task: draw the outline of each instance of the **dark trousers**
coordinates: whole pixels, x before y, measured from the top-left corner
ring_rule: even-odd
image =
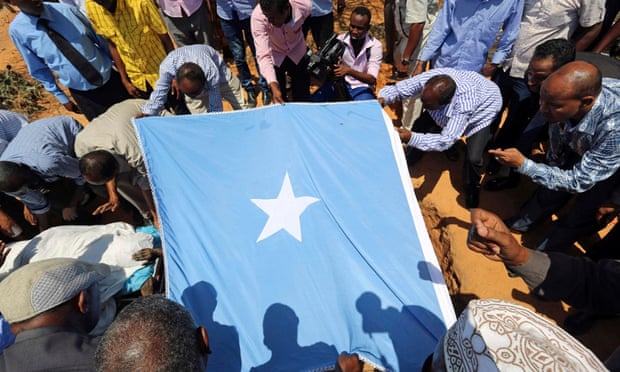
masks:
[[[538,111],[524,129],[518,138],[518,140],[516,143],[516,147],[519,151],[525,155],[530,154],[533,144],[537,142],[546,141],[548,138],[548,123],[542,118],[540,113]]]
[[[471,187],[478,187],[483,173],[484,157],[485,149],[491,136],[491,131],[489,125],[470,136],[466,138],[467,150],[464,165],[464,181],[466,186]],[[440,133],[441,129],[427,111],[424,111],[414,123],[412,127],[412,132],[423,133]],[[407,153],[407,160],[409,165],[419,161],[425,152],[408,146]]]
[[[502,114],[498,116],[492,125],[492,132],[497,133],[492,146],[495,148],[506,148],[513,147],[523,131],[533,116],[538,110],[538,96],[533,96],[530,91],[524,78],[515,78],[510,76],[509,73],[499,70],[494,79],[500,88],[503,101],[502,111],[507,107],[508,113],[501,128],[498,128],[502,118]]]
[[[255,50],[253,37],[251,33],[250,17],[240,21],[235,11],[233,20],[228,20],[220,19],[221,28],[233,56],[234,62],[237,68],[239,80],[246,91],[254,90],[253,79],[247,63],[244,39],[250,48],[253,57],[255,60]],[[269,89],[266,80],[260,75],[258,84],[262,92]],[[258,69],[258,64],[256,64]]]
[[[616,173],[606,180],[598,182],[595,186],[584,192],[574,195],[565,191],[551,190],[542,186],[537,189],[533,195],[520,210],[519,217],[528,218],[534,223],[543,221],[559,210],[574,196],[574,203],[568,212],[553,222],[546,236],[545,251],[563,251],[581,237],[594,233],[603,227],[595,220],[596,213],[600,205],[610,197],[612,193],[620,184],[620,171]]]
[[[106,83],[100,87],[91,90],[85,91],[70,89],[71,94],[77,105],[82,113],[90,121],[104,112],[111,106],[124,100],[131,98],[123,85],[119,73],[112,69],[110,77]]]
[[[311,16],[307,18],[303,24],[302,29],[305,37],[306,35],[307,37],[308,31],[311,31],[313,39],[316,44],[318,49],[320,49],[334,32],[333,21],[334,23],[333,11],[327,14],[322,16]]]
[[[394,63],[394,51],[397,35],[395,20],[395,14],[396,4],[395,0],[384,0],[384,10],[383,8],[384,15],[385,37],[385,42],[386,48],[384,52],[385,57],[384,60],[385,63]]]
[[[217,49],[220,48],[216,45],[216,41],[214,34],[213,26],[209,20],[209,5],[204,1],[201,6],[191,15],[187,15],[182,8],[182,17],[170,17],[164,14],[163,18],[167,28],[177,47],[199,44],[205,44],[210,45]]]
[[[620,224],[616,224],[614,228],[599,242],[586,251],[586,255],[592,259],[596,261],[602,259],[611,259],[620,260]]]
[[[276,76],[283,98],[287,101],[286,80],[286,75],[291,76],[292,100],[296,102],[306,102],[310,100],[310,81],[309,74],[306,70],[306,63],[300,62],[299,64],[295,64],[289,57],[286,57],[279,67],[275,67]]]

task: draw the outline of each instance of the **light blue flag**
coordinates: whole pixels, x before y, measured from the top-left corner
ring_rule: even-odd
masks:
[[[418,371],[444,332],[456,318],[414,196],[401,145],[377,101],[353,103],[275,105],[259,109],[205,115],[140,119],[135,122],[144,151],[162,227],[168,296],[188,307],[198,323],[207,327],[212,350],[208,371],[317,371],[334,365],[339,352],[355,352],[370,363],[394,371]]]

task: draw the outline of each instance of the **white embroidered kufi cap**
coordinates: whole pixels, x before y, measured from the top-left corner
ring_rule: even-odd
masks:
[[[603,363],[587,348],[561,328],[528,309],[521,306],[500,300],[492,299],[488,300],[472,300],[453,326],[447,331],[435,353],[443,353],[443,359],[439,354],[433,357],[442,361],[447,371],[530,371],[534,372],[545,371],[603,371],[607,370]]]

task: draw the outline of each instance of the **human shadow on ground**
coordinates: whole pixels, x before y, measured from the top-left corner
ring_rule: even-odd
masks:
[[[437,227],[442,228],[444,228],[450,225],[455,225],[461,228],[468,230],[471,226],[471,225],[470,221],[464,221],[456,217],[443,217],[439,222]]]
[[[517,289],[512,289],[512,298],[518,301],[527,303],[533,306],[536,312],[547,316],[553,319],[560,324],[562,323],[567,314],[561,302],[559,301],[552,301],[544,300],[535,296],[532,292],[526,293]]]
[[[308,346],[300,346],[298,342],[299,319],[294,310],[288,306],[280,303],[274,303],[267,308],[263,321],[263,343],[271,352],[271,357],[266,363],[252,368],[251,372],[295,371],[308,370],[320,370],[335,364],[338,356],[336,347],[320,341]]]
[[[182,301],[192,314],[196,323],[206,328],[209,336],[209,342],[212,353],[209,357],[209,370],[220,371],[241,371],[241,356],[238,332],[234,326],[224,325],[214,320],[213,315],[217,305],[217,292],[213,285],[207,282],[201,281],[185,289],[182,295]]]
[[[407,371],[419,371],[428,355],[432,353],[439,339],[446,330],[444,323],[428,310],[420,306],[412,305],[405,305],[400,310],[394,307],[382,307],[381,300],[374,292],[364,292],[356,301],[356,308],[362,317],[362,329],[372,337],[372,333],[387,333],[391,341],[394,352],[397,358],[397,365],[391,365],[384,354],[380,355],[382,367],[390,370]]]

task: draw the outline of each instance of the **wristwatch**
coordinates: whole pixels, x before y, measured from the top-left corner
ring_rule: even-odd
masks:
[[[401,64],[405,66],[409,65],[409,63],[410,63],[408,59],[402,59],[401,62]]]

